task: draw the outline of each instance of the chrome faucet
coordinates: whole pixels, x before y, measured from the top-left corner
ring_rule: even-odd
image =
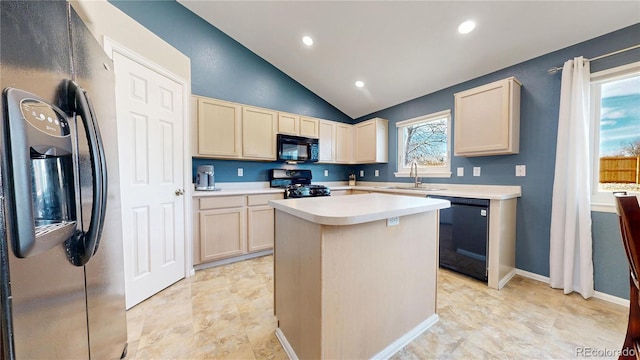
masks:
[[[416,188],[420,187],[420,185],[422,181],[422,179],[419,180],[418,173],[418,165],[417,160],[413,159],[410,166],[410,171],[409,175],[410,177],[414,177],[414,187]]]

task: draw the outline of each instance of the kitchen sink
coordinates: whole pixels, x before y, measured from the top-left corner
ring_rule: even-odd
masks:
[[[448,190],[445,188],[436,188],[422,187],[404,186],[382,186],[376,188],[381,189],[387,189],[408,190],[429,191],[441,191]]]

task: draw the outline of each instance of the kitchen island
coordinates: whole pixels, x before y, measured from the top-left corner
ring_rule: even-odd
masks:
[[[436,322],[436,284],[438,264],[438,210],[449,206],[449,201],[382,194],[364,194],[345,197],[322,197],[268,201],[276,209],[274,258],[275,314],[278,320],[276,335],[291,358],[310,359],[387,358]]]

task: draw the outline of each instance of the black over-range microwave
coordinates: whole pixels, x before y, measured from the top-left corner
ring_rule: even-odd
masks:
[[[319,159],[319,143],[318,139],[295,136],[290,135],[278,134],[277,137],[277,143],[278,161],[289,162],[317,162]]]

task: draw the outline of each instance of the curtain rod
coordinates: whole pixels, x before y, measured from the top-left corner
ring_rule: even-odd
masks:
[[[594,61],[611,56],[621,53],[640,48],[640,44],[626,48],[622,49],[612,52],[595,57],[591,59],[584,59],[587,61]],[[562,67],[553,67],[549,69],[548,68],[547,73],[550,75],[552,75],[563,69]]]

